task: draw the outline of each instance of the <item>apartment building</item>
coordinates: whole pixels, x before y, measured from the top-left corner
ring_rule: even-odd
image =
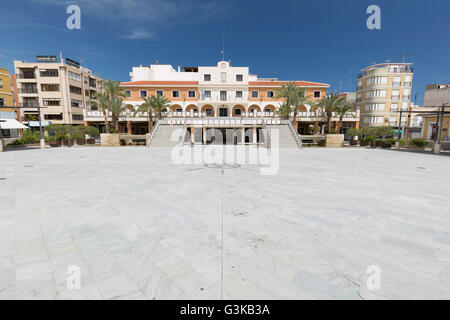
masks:
[[[163,95],[171,101],[170,110],[166,110],[165,117],[182,119],[189,118],[211,118],[226,119],[231,123],[237,119],[266,118],[266,119],[278,117],[276,111],[283,102],[283,99],[277,98],[276,91],[289,81],[280,81],[275,78],[260,78],[256,75],[251,74],[248,67],[232,67],[229,61],[220,61],[214,66],[187,67],[174,69],[171,65],[156,65],[133,67],[130,76],[131,81],[120,83],[128,95],[124,102],[128,109],[119,118],[121,132],[141,134],[147,132],[147,115],[133,116],[134,110],[143,103],[144,98],[153,95]],[[318,131],[322,130],[327,121],[325,115],[313,112],[308,104],[300,107],[297,122],[299,132],[303,134],[309,134],[313,125],[318,121],[319,125]],[[318,100],[325,96],[329,84],[307,81],[294,81],[295,85],[305,89],[307,98],[313,100]],[[85,118],[89,124],[96,125],[101,128],[104,120],[102,112],[87,108]],[[350,118],[344,120],[354,124],[360,119]]]
[[[413,76],[413,69],[410,63],[385,63],[381,64],[375,64],[362,69],[357,79],[357,85],[356,102],[360,111],[361,127],[388,126],[397,127],[401,127],[405,126],[407,119],[405,113],[400,120],[400,115],[398,111],[402,110],[406,111],[410,108],[411,91]]]
[[[4,108],[8,106],[11,107],[13,106],[13,96],[12,83],[11,76],[8,69],[2,68],[0,68],[0,111],[9,112],[15,111],[14,109],[8,108]]]
[[[446,111],[450,111],[450,84],[431,84],[426,86],[424,102],[424,107],[432,110],[435,112],[441,111],[442,104],[447,106]],[[430,114],[422,116],[424,120],[423,127],[423,138],[429,140],[436,140],[438,135],[439,125],[439,116]],[[450,141],[450,116],[444,115],[442,123],[441,141]]]
[[[33,126],[38,118],[38,111],[34,106],[41,106],[41,118],[44,124],[83,124],[83,110],[89,107],[91,111],[96,108],[90,105],[90,100],[94,98],[94,94],[101,89],[99,81],[101,78],[93,74],[92,71],[82,66],[78,63],[68,58],[63,59],[61,55],[58,63],[56,56],[36,56],[36,62],[30,62],[14,61],[14,65],[16,76],[18,99],[17,104],[25,108],[21,110],[21,120]]]

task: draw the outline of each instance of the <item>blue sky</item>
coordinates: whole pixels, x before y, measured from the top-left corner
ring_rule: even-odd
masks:
[[[213,65],[221,58],[222,36],[225,25],[225,56],[235,66],[249,66],[251,73],[263,77],[276,77],[282,80],[307,80],[331,83],[331,90],[355,90],[356,74],[364,67],[374,62],[381,63],[390,58],[393,62],[402,61],[402,52],[407,52],[406,61],[414,63],[415,70],[413,94],[418,93],[418,103],[422,103],[426,83],[450,82],[450,0],[395,0],[381,1],[369,0],[276,1],[230,0],[81,0],[77,1],[55,0],[2,0],[0,15],[0,66],[13,70],[13,59],[34,61],[36,55],[58,55],[61,50],[64,56],[76,60],[82,60],[84,65],[106,78],[128,81],[132,66],[147,65],[157,60],[161,63],[184,66]],[[69,4],[78,4],[81,8],[81,30],[67,30],[66,25],[66,9]],[[368,30],[366,26],[366,8],[373,3],[381,7],[381,30]]]

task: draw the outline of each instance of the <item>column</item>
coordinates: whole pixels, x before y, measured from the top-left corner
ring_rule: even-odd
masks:
[[[245,144],[245,128],[242,128],[241,131],[241,144]]]
[[[132,127],[131,122],[129,119],[127,122],[127,133],[131,135],[132,133]]]
[[[257,128],[255,127],[253,127],[253,134],[252,136],[253,140],[253,144],[257,144]]]
[[[192,125],[192,127],[190,127],[191,139],[191,144],[194,144],[195,142],[195,129]]]

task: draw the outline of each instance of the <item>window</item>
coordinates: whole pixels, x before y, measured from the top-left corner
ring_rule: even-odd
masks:
[[[252,98],[258,98],[258,91],[252,91],[251,94]]]
[[[58,77],[59,75],[58,69],[43,69],[41,70],[40,71],[40,76],[43,77]]]
[[[270,108],[266,108],[265,110],[264,108],[264,111],[266,114],[270,114],[271,113],[271,109]]]
[[[207,98],[211,98],[211,91],[204,91],[204,97]]]
[[[226,101],[227,99],[227,91],[220,91],[220,101]]]
[[[147,90],[140,90],[140,97],[145,98],[147,97]]]
[[[89,90],[85,90],[85,96],[89,96]]]
[[[407,110],[408,108],[408,102],[403,102],[402,105],[402,110]]]
[[[181,108],[177,108],[176,111],[176,112],[180,112],[181,114],[182,110]]]
[[[243,92],[241,91],[236,91],[236,98],[241,99],[243,96]]]
[[[81,95],[82,93],[82,89],[78,87],[74,86],[69,86],[70,92],[72,93]]]
[[[63,120],[63,117],[61,113],[59,114],[45,114],[44,117],[45,120]]]
[[[221,72],[221,82],[226,82],[226,77],[227,79],[226,73],[227,72]]]
[[[208,116],[212,116],[212,109],[207,109],[205,110],[206,112],[207,117]]]
[[[399,77],[394,77],[393,84],[394,87],[400,87],[401,78]]]
[[[179,91],[172,91],[172,97],[174,98],[178,98],[179,96]]]
[[[4,98],[0,98],[0,106],[5,106],[5,102],[3,101],[5,101]]]
[[[388,79],[387,77],[383,77],[377,76],[379,77],[373,77],[368,79],[367,84],[370,85],[387,84]]]
[[[211,81],[211,75],[209,74],[204,74],[204,81]]]
[[[43,99],[43,105],[46,106],[60,106],[60,101],[61,103],[60,99]]]
[[[319,91],[314,91],[314,98],[320,98],[321,96],[321,92]]]
[[[236,81],[238,82],[242,82],[243,80],[243,75],[239,74],[237,74],[236,77]]]
[[[241,114],[241,109],[237,108],[236,110],[235,108],[235,115],[240,116]]]
[[[369,92],[368,93],[368,97],[373,98],[382,98],[386,97],[386,90],[373,90]]]
[[[68,75],[69,79],[76,81],[81,81],[81,77],[80,74],[74,73],[70,71],[69,70]]]
[[[84,83],[87,84],[88,82],[88,77],[84,76]]]
[[[164,92],[161,90],[157,90],[156,92],[157,96],[159,96],[163,97],[164,96]]]
[[[125,97],[131,97],[131,90],[126,90],[124,91]]]
[[[364,120],[365,123],[376,123],[378,124],[383,123],[384,119],[384,117],[365,117]]]
[[[74,99],[71,99],[71,106],[74,107],[82,107],[82,101]]]
[[[193,91],[188,91],[188,97],[191,98],[195,98],[196,96],[196,95],[195,91],[191,90]]]
[[[72,116],[72,120],[81,121],[83,120],[83,115],[81,114],[73,114]]]
[[[383,103],[370,103],[365,106],[365,110],[368,111],[384,111],[385,109],[385,104]]]
[[[267,91],[267,97],[269,98],[273,98],[274,96],[274,92],[272,91]]]
[[[59,84],[41,84],[41,91],[50,92],[55,92],[59,91]]]
[[[0,88],[3,88],[3,79],[0,79]]]
[[[397,112],[398,108],[398,104],[391,104],[391,112]]]

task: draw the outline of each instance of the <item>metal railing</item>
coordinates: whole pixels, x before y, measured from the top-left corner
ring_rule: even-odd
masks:
[[[269,132],[265,122],[262,118],[261,125],[264,138],[264,146],[269,149],[270,148],[271,148],[270,132]]]
[[[151,142],[156,134],[159,128],[160,123],[160,119],[157,119],[154,126],[153,125],[152,131],[148,134],[147,143],[147,147],[149,147],[151,143]]]
[[[20,93],[28,93],[33,94],[38,92],[37,89],[38,88],[19,88],[18,91]]]
[[[287,124],[290,130],[293,137],[294,137],[295,141],[299,148],[303,147],[302,146],[302,142],[300,136],[295,129],[293,125],[293,123],[291,119],[287,120],[285,121],[287,122],[282,122]]]

